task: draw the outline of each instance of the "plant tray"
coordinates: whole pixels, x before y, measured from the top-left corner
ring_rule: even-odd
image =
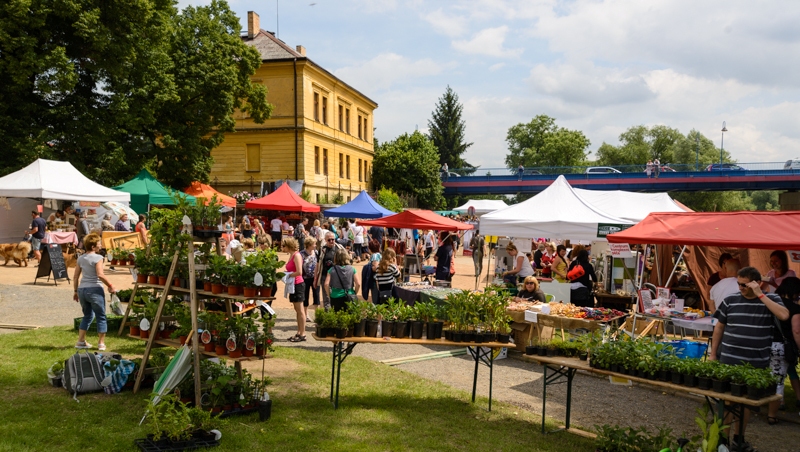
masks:
[[[258,406],[252,408],[246,409],[240,409],[234,410],[224,411],[219,414],[219,418],[225,418],[233,416],[245,415],[253,413],[258,413]]]
[[[142,452],[164,452],[168,451],[172,452],[192,450],[203,448],[219,446],[219,441],[214,439],[212,434],[211,439],[199,437],[193,437],[187,441],[173,442],[166,439],[162,439],[158,441],[153,441],[150,436],[144,439],[136,439],[134,442]]]
[[[120,326],[122,322],[123,316],[109,315],[107,313],[107,327],[109,332],[119,330]],[[75,331],[78,331],[81,322],[84,317],[78,317],[74,319],[74,325],[73,327]],[[93,332],[97,332],[97,322],[95,317],[90,325],[87,331]]]

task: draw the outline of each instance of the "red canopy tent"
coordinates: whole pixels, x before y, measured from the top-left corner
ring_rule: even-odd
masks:
[[[393,228],[428,229],[442,231],[452,231],[473,229],[472,225],[456,221],[442,216],[428,210],[406,210],[404,212],[379,219],[358,221],[359,225],[388,227]]]
[[[795,234],[800,228],[800,211],[774,212],[690,212],[652,213],[639,223],[625,230],[607,235],[607,240],[612,243],[638,243],[713,246],[742,248],[800,250],[800,235]]]
[[[193,181],[191,185],[184,190],[184,192],[197,198],[205,198],[205,205],[215,194],[222,205],[230,207],[236,207],[236,202],[235,198],[222,194],[211,187],[198,181]]]
[[[245,208],[250,209],[255,209],[302,212],[320,212],[320,207],[304,200],[291,189],[288,184],[283,184],[272,193],[264,197],[254,200],[246,202]]]

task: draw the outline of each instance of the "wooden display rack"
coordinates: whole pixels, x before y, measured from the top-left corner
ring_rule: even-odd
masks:
[[[194,241],[208,242],[204,239],[195,237],[187,243],[188,269],[189,277],[189,288],[185,289],[171,286],[181,251],[175,251],[165,285],[156,285],[144,283],[135,283],[118,334],[122,337],[124,328],[128,326],[128,320],[135,295],[139,288],[150,288],[162,291],[155,317],[151,324],[152,328],[156,328],[162,320],[162,312],[167,298],[170,292],[188,293],[190,297],[190,309],[192,321],[192,331],[196,332],[198,328],[199,296],[204,296],[224,299],[226,303],[226,311],[229,316],[242,314],[256,308],[254,306],[242,311],[233,313],[231,304],[235,301],[256,299],[261,300],[274,300],[274,297],[247,297],[222,294],[215,294],[197,289],[196,285],[194,255]],[[147,363],[153,346],[167,346],[177,348],[181,346],[179,341],[168,339],[159,339],[156,334],[151,333],[147,339],[141,339],[147,341],[141,364],[136,376],[133,392],[137,393],[147,372]],[[199,339],[195,338],[190,344],[193,354],[195,401],[196,406],[200,406],[201,398],[200,366],[199,361],[201,355],[212,357],[219,357],[216,353],[200,350]],[[225,355],[224,360],[233,361],[238,374],[242,373],[241,362],[260,359],[264,358],[258,356],[234,358]],[[215,238],[218,254],[220,254],[219,238]],[[140,338],[132,336],[127,335],[132,338]]]

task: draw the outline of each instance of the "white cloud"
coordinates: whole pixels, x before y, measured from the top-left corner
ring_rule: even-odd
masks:
[[[506,35],[509,31],[509,27],[504,25],[496,28],[487,28],[480,31],[470,40],[461,40],[453,41],[452,45],[457,50],[464,53],[481,55],[502,58],[507,58],[519,56],[525,50],[521,48],[504,48],[503,46]]]
[[[440,8],[423,16],[423,19],[432,25],[435,31],[450,37],[457,37],[462,35],[466,32],[468,24],[468,20],[466,17],[454,15],[444,11]]]
[[[506,63],[500,62],[502,63],[496,63],[489,67],[489,71],[493,72],[502,69],[504,66],[505,68]]]
[[[642,76],[638,74],[615,68],[605,68],[587,64],[577,66],[569,64],[557,64],[552,66],[538,65],[531,70],[529,81],[537,91],[547,95],[555,96],[569,103],[602,106],[621,103],[642,102],[655,96]]]
[[[414,79],[437,75],[446,69],[454,67],[454,63],[444,63],[427,58],[414,61],[406,57],[393,53],[382,53],[369,60],[357,65],[344,67],[334,71],[335,75],[347,83],[365,93],[388,89],[398,83],[405,83]]]

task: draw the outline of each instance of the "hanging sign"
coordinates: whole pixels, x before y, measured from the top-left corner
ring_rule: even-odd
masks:
[[[140,329],[143,331],[149,331],[151,326],[149,320],[145,318],[143,318],[140,322]]]
[[[227,339],[226,344],[226,348],[229,352],[231,351],[235,351],[237,347],[236,339],[234,334],[230,334],[232,335]]]
[[[200,337],[201,337],[201,341],[203,344],[207,344],[211,343],[212,336],[210,332],[207,330],[203,330]]]
[[[616,258],[629,258],[633,257],[631,250],[629,245],[624,243],[609,243],[609,248],[612,256]]]
[[[599,238],[605,238],[609,234],[622,231],[632,226],[633,225],[601,223],[598,223],[597,236]]]
[[[261,286],[263,283],[263,276],[259,273],[261,272],[257,272],[254,276],[254,277],[253,281],[256,286]]]
[[[254,350],[256,345],[255,340],[253,336],[248,336],[246,341],[245,344],[245,348],[248,350]]]
[[[475,216],[475,207],[473,206],[469,206],[467,210],[467,212],[468,216],[472,217]]]

